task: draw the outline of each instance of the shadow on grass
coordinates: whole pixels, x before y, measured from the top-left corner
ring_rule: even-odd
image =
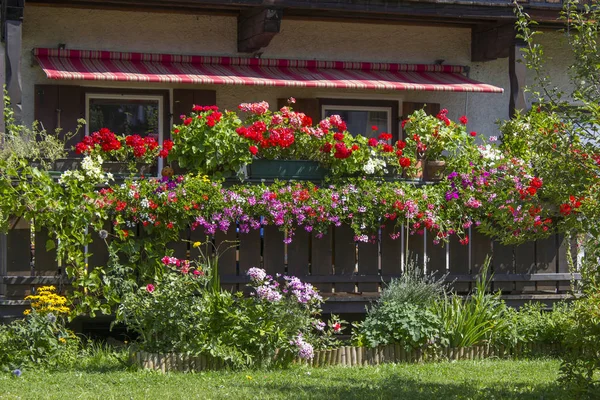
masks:
[[[587,398],[575,393],[557,383],[539,384],[492,382],[488,384],[479,384],[467,382],[425,382],[414,379],[398,376],[393,376],[377,381],[369,381],[335,377],[328,379],[326,385],[319,385],[308,382],[304,383],[300,381],[294,384],[285,384],[266,383],[258,385],[262,392],[270,398],[274,397],[287,398],[304,398],[329,400],[334,399],[407,399],[411,400],[452,399],[531,399],[541,400],[560,399],[600,399],[600,391],[592,392]],[[246,385],[236,385],[241,388]]]

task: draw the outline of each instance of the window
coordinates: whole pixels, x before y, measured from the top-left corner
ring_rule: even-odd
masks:
[[[332,115],[340,115],[347,124],[347,128],[350,133],[356,134],[360,134],[366,137],[377,137],[380,133],[385,132],[392,133],[392,111],[391,107],[348,106],[344,105],[322,105],[322,113],[323,117],[328,117]],[[376,131],[371,128],[374,126],[378,128]]]
[[[86,131],[86,135],[105,127],[119,135],[139,134],[141,136],[153,136],[161,145],[163,140],[164,112],[163,96],[155,95],[136,95],[104,94],[86,93]],[[163,159],[158,159],[158,172],[162,169]]]
[[[398,140],[399,134],[399,102],[395,100],[367,99],[329,98],[319,98],[317,109],[320,113],[319,117],[324,118],[328,116],[338,114],[346,121],[348,130],[352,134],[356,135],[360,134],[367,137],[375,137],[384,132],[392,134],[392,141]],[[378,128],[375,132],[372,128],[374,126]]]

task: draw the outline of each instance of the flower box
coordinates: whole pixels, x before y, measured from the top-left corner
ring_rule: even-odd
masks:
[[[438,181],[442,179],[444,175],[444,173],[446,166],[446,162],[443,160],[426,160],[425,167],[425,179],[429,181]]]
[[[127,175],[131,173],[130,166],[129,162],[111,161],[104,161],[102,165],[103,172],[109,172],[115,175]],[[143,175],[147,174],[151,172],[152,166],[148,164],[140,163],[136,163],[136,170],[135,175]]]
[[[320,180],[324,179],[327,171],[316,161],[304,160],[273,160],[257,159],[247,166],[247,175],[248,179],[271,179]]]
[[[74,170],[78,169],[81,163],[82,159],[81,157],[73,157],[71,158],[64,158],[55,160],[52,166],[52,171],[63,172],[70,170]]]

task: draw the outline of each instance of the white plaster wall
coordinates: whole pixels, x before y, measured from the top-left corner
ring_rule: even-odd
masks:
[[[507,58],[485,63],[470,63],[470,29],[458,28],[342,23],[283,19],[281,31],[263,51],[263,57],[408,63],[431,63],[441,58],[448,64],[467,65],[471,67],[470,78],[505,88],[504,94],[339,90],[253,87],[249,86],[202,86],[217,91],[217,103],[223,108],[234,109],[241,102],[266,100],[275,107],[278,98],[297,97],[340,97],[441,103],[441,107],[449,109],[451,118],[457,118],[466,113],[469,118],[468,128],[489,135],[497,134],[495,122],[508,117],[509,82]],[[35,47],[55,47],[60,43],[65,43],[67,48],[187,54],[237,55],[237,21],[235,17],[221,16],[76,9],[68,9],[30,5],[25,8],[23,36],[23,99],[25,123],[33,121],[34,85],[49,82],[40,68],[32,59],[31,49]],[[559,34],[547,34],[541,38],[548,47],[547,54],[555,59],[551,74],[564,81],[566,74],[564,47],[558,39]],[[141,88],[189,88],[189,85],[154,84],[111,82],[79,82],[63,81],[64,84]]]

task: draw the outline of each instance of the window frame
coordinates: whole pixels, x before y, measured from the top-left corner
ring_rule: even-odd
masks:
[[[392,107],[362,106],[342,105],[338,105],[322,104],[321,107],[321,112],[322,118],[325,118],[326,112],[339,110],[340,111],[383,111],[387,112],[387,128],[384,132],[392,132]]]
[[[323,119],[325,115],[325,110],[331,109],[346,110],[384,111],[388,112],[388,123],[389,129],[387,132],[392,134],[392,141],[398,140],[399,136],[399,111],[400,101],[396,100],[366,99],[331,98],[330,98],[319,98],[319,110],[321,115],[321,119]]]
[[[158,102],[158,143],[162,146],[164,139],[164,127],[167,122],[165,119],[165,102],[167,100],[163,94],[123,93],[113,92],[109,93],[100,91],[85,91],[85,120],[89,122],[90,106],[90,100],[95,99],[118,100],[149,100]],[[164,160],[159,157],[157,163],[158,176],[159,176],[164,166]],[[89,136],[89,124],[85,124],[85,136]]]

